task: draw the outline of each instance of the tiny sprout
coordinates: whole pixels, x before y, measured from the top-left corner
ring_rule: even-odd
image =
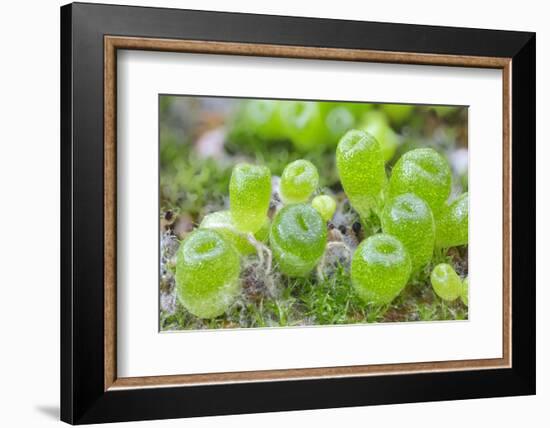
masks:
[[[464,193],[450,204],[445,206],[441,211],[439,215],[436,219],[436,246],[443,248],[464,245],[468,244],[468,193]]]
[[[414,193],[428,203],[434,215],[436,215],[448,199],[451,189],[451,172],[448,162],[439,154],[434,150],[430,148],[422,148],[409,151],[400,158],[393,169],[389,184],[389,196],[396,196],[405,193]]]
[[[262,166],[258,166],[245,163],[239,163],[233,169],[229,186],[230,210],[233,222],[238,231],[256,233],[265,223],[271,197],[271,178],[269,168]]]
[[[228,241],[233,244],[239,253],[244,256],[250,255],[256,252],[256,248],[250,243],[246,233],[241,232],[237,230],[233,222],[230,212],[226,210],[210,213],[204,217],[200,225],[200,229],[214,229],[224,237]],[[270,222],[266,216],[265,224],[252,236],[259,242],[265,242],[269,236]]]
[[[380,146],[376,139],[367,132],[358,130],[350,130],[343,136],[338,144],[336,152],[336,164],[344,190],[351,204],[361,217],[367,217],[374,208],[378,205],[380,194],[386,183],[386,178],[384,162]]]
[[[435,234],[435,228],[433,216],[430,208],[426,202],[414,194],[410,193],[406,193],[398,196],[390,200],[384,207],[381,217],[382,228],[384,232],[392,235],[398,238],[406,248],[411,258],[412,270],[416,271],[426,265],[431,259],[433,254]]]
[[[461,295],[462,283],[460,278],[455,271],[452,266],[446,263],[442,263],[434,267],[430,277],[432,286],[436,294],[442,299],[448,301],[452,301],[456,299]]]
[[[317,189],[319,182],[319,175],[316,167],[310,161],[299,159],[287,165],[283,171],[280,183],[280,192],[283,202],[286,204],[306,202],[314,191]]]
[[[469,280],[467,276],[462,282],[460,297],[463,304],[467,306],[468,306],[469,294]]]
[[[351,278],[354,289],[364,302],[380,305],[389,303],[399,295],[407,283],[411,272],[411,262],[407,251],[399,239],[388,234],[377,234],[369,237],[358,246],[353,256],[351,267]]]
[[[240,263],[239,256],[235,248],[216,231],[207,229],[198,229],[187,236],[181,245],[177,254],[175,275],[177,296],[181,304],[191,313],[200,318],[213,318],[222,314],[228,309],[240,291],[241,287],[239,279],[240,271]]]
[[[289,276],[305,276],[312,271],[323,255],[327,240],[327,234],[326,225],[318,212],[308,204],[294,204],[282,208],[276,215],[273,221],[270,236],[270,246],[281,271]]]
[[[311,203],[312,207],[316,209],[320,214],[323,220],[327,221],[331,220],[335,212],[336,208],[336,204],[335,199],[328,195],[319,195],[314,198]]]

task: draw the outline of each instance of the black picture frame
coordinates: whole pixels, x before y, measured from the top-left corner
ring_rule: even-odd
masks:
[[[535,33],[244,14],[75,3],[61,7],[61,420],[73,424],[78,424],[339,407],[535,394],[535,100]],[[357,49],[435,54],[504,57],[512,59],[512,262],[512,367],[504,369],[421,373],[392,375],[134,389],[104,391],[104,180],[104,126],[104,39],[106,35]]]

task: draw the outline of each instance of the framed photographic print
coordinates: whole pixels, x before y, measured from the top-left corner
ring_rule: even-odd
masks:
[[[535,37],[533,33],[74,3],[61,8],[61,144],[62,168],[61,419],[75,424],[535,394]]]

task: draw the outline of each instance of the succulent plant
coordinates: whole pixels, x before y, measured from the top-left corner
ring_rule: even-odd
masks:
[[[229,188],[230,206],[230,210],[233,222],[235,226],[239,231],[252,233],[256,233],[265,223],[268,210],[271,198],[271,177],[269,168],[245,163],[241,163],[234,166],[231,176]]]
[[[303,159],[299,159],[287,165],[283,171],[280,183],[280,192],[282,199],[285,204],[294,203],[306,202],[317,188],[319,183],[319,175],[316,167],[309,161]]]
[[[311,203],[312,207],[316,209],[320,214],[323,220],[327,221],[331,220],[334,215],[336,208],[336,201],[331,196],[327,195],[318,195],[313,199]]]
[[[343,136],[338,144],[336,152],[336,163],[342,185],[351,204],[361,217],[367,217],[371,211],[377,209],[381,193],[386,183],[386,178],[384,162],[380,146],[374,137],[365,131],[357,130],[350,130]]]
[[[177,297],[182,305],[191,313],[200,318],[213,318],[220,315],[226,311],[239,293],[241,288],[239,280],[240,270],[240,260],[236,249],[216,231],[207,229],[198,229],[187,236],[181,245],[177,253],[175,278],[176,282]]]
[[[380,305],[389,303],[397,297],[405,287],[411,273],[411,262],[407,250],[400,240],[393,236],[385,234],[375,234],[363,241],[357,248],[353,256],[351,266],[351,276],[353,287],[362,300],[369,304],[375,304]]]
[[[448,301],[452,301],[461,296],[462,288],[462,281],[451,265],[445,263],[441,263],[434,267],[430,277],[431,283],[435,293],[442,299]]]
[[[464,193],[450,204],[443,207],[438,215],[436,219],[436,246],[443,248],[464,245],[468,244],[468,222],[469,212],[468,193]]]
[[[289,276],[304,276],[311,272],[323,255],[327,240],[327,233],[326,224],[319,213],[309,204],[294,204],[286,206],[279,211],[273,220],[270,236],[270,247],[281,271]]]
[[[430,208],[424,200],[412,193],[406,193],[397,196],[388,201],[385,206],[381,215],[382,230],[386,233],[397,237],[403,244],[409,253],[411,260],[412,270],[416,271],[426,265],[432,259],[434,247],[435,231],[435,226],[433,216]]]

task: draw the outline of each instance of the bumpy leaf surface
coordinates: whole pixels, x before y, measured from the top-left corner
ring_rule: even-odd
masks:
[[[177,254],[175,279],[178,299],[187,310],[194,315],[201,318],[213,318],[225,312],[232,303],[239,292],[241,287],[239,279],[240,271],[240,263],[239,256],[235,248],[216,231],[207,229],[198,229],[187,236],[181,245]]]
[[[411,263],[410,258],[403,244],[395,237],[385,234],[377,234],[369,237],[358,246],[353,257],[351,267],[351,275],[353,287],[364,302],[381,305],[389,303],[396,298],[406,285],[411,272]]]
[[[319,175],[316,167],[309,161],[303,159],[299,159],[287,165],[283,171],[281,176],[280,189],[282,199],[285,204],[298,203],[307,201],[313,192],[317,189],[319,182]]]
[[[230,206],[230,210],[235,227],[242,232],[256,233],[265,223],[271,197],[271,179],[269,167],[240,163],[233,168],[229,186]]]
[[[468,193],[464,193],[449,205],[446,205],[436,219],[436,242],[437,246],[443,248],[464,245],[468,244],[468,210],[469,206],[468,199]]]
[[[327,234],[326,225],[320,215],[312,206],[305,204],[294,204],[282,208],[276,215],[273,221],[270,236],[270,246],[281,271],[289,276],[305,276],[313,269],[323,255],[327,240]]]
[[[407,193],[398,196],[390,200],[385,206],[381,216],[382,229],[386,233],[397,237],[403,244],[410,255],[413,271],[420,269],[430,261],[433,255],[435,232],[435,226],[433,216],[430,208],[424,200],[417,196],[411,193]]]
[[[443,263],[436,266],[433,270],[430,277],[434,291],[441,299],[449,301],[455,300],[461,295],[462,283],[460,278],[455,271],[452,266],[446,263]]]

